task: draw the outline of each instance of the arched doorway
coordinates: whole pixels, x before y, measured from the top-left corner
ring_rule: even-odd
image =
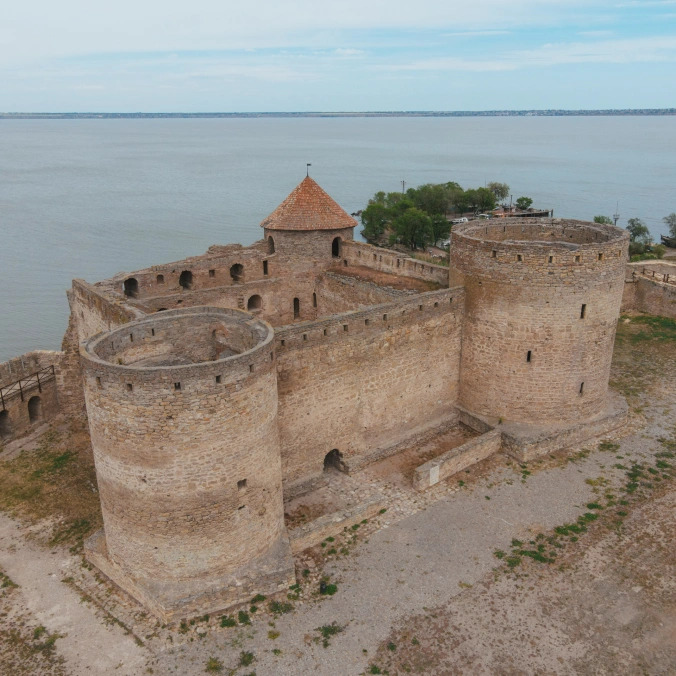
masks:
[[[133,278],[127,278],[123,284],[123,288],[125,296],[134,298],[138,296],[138,283],[137,279]]]
[[[42,409],[41,398],[38,396],[34,396],[29,399],[28,404],[28,410],[29,418],[30,422],[35,422],[42,418]]]
[[[268,236],[268,253],[270,254],[275,253],[275,245],[274,240],[272,236]]]
[[[250,297],[247,302],[247,310],[251,311],[260,310],[262,307],[262,300],[261,296],[256,294]]]
[[[231,265],[230,271],[230,275],[233,281],[238,282],[236,281],[241,281],[243,274],[243,265],[238,263]]]
[[[341,237],[337,237],[333,239],[332,244],[332,256],[335,257],[340,257],[341,255]]]
[[[191,289],[193,284],[193,275],[191,271],[186,271],[182,272],[179,278],[179,285],[183,288],[187,290]]]
[[[342,472],[346,472],[347,470],[345,463],[343,462],[342,455],[338,449],[333,449],[325,455],[323,467],[325,472],[331,469],[335,469]]]
[[[9,437],[12,432],[9,414],[7,410],[2,410],[0,413],[0,439],[4,439]]]

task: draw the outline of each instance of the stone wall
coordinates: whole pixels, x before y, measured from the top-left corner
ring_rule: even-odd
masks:
[[[193,602],[188,596],[207,594],[217,608],[219,593],[234,585],[231,576],[247,561],[253,577],[257,562],[276,552],[266,569],[277,570],[286,581],[291,564],[283,517],[281,473],[277,419],[276,367],[271,327],[243,312],[213,308],[163,312],[87,341],[81,349],[88,416],[104,522],[107,558],[132,581],[125,588],[140,588],[168,611]],[[224,326],[231,337],[241,333],[241,345],[256,344],[239,354],[212,361],[203,349],[193,350],[187,343],[209,343],[215,325]],[[171,349],[159,349],[166,362],[172,353],[181,364],[144,366],[128,364],[130,345],[154,344],[149,353],[156,355],[160,344]],[[188,323],[191,331],[177,331],[175,324]]]
[[[318,279],[317,286],[317,303],[320,316],[351,311],[356,309],[389,302],[410,295],[415,292],[398,290],[388,287],[384,287],[369,281],[342,274],[338,272],[327,272]]]
[[[48,351],[34,351],[0,364],[0,430],[0,445],[30,433],[42,424],[54,418],[60,412],[56,373],[62,356],[62,352]]]
[[[341,258],[345,245],[352,241],[353,235],[353,227],[340,229],[308,231],[278,230],[264,229],[264,236],[269,251],[273,250],[285,259],[300,259],[318,261],[329,263],[335,258]]]
[[[349,468],[356,468],[405,440],[454,417],[458,391],[463,295],[462,288],[431,292],[364,309],[278,329],[275,336],[278,365],[279,420],[283,475],[286,489],[299,482],[306,482],[322,473],[326,454],[336,448]]]
[[[362,265],[377,270],[403,276],[435,282],[444,287],[449,287],[449,269],[443,266],[435,265],[409,257],[394,251],[359,242],[345,242],[342,248],[342,258],[350,265]]]
[[[622,310],[640,312],[658,316],[676,318],[676,264],[659,261],[645,261],[627,265],[625,279],[624,293],[622,303]]]
[[[622,295],[628,239],[627,233],[611,226],[548,219],[542,223],[503,222],[499,224],[471,223],[457,227],[452,231],[451,266],[464,280],[466,297],[460,402],[463,407],[476,414],[520,422],[533,423],[544,421],[555,423],[575,422],[598,414],[605,409],[612,351]]]

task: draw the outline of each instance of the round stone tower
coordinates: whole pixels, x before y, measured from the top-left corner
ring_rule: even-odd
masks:
[[[346,212],[310,177],[306,177],[270,215],[261,223],[268,246],[268,253],[281,253],[282,255],[322,261],[340,257],[342,241],[353,239],[353,229],[357,222]]]
[[[471,413],[517,423],[568,425],[590,419],[602,413],[607,404],[608,384],[615,332],[624,285],[624,270],[627,258],[628,233],[614,226],[560,219],[534,222],[528,219],[474,221],[453,228],[451,246],[451,271],[465,286],[466,299],[461,364],[460,404]]]
[[[104,523],[104,535],[95,536],[88,544],[88,558],[106,574],[162,618],[212,611],[249,599],[257,592],[270,593],[285,588],[294,581],[292,558],[283,520],[281,468],[277,423],[277,394],[273,331],[267,323],[238,310],[200,307],[163,312],[88,339],[81,348],[86,402]]]

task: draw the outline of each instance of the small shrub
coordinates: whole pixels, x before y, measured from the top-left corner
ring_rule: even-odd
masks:
[[[329,646],[331,638],[344,630],[344,626],[338,625],[335,621],[328,625],[324,625],[315,629],[320,634],[322,642],[323,647],[326,648]]]
[[[253,662],[255,658],[254,654],[252,652],[242,651],[240,654],[240,666],[250,666]]]
[[[224,615],[220,619],[220,626],[225,628],[226,627],[233,627],[237,625],[237,622],[233,617]]]
[[[337,590],[337,584],[327,583],[323,580],[320,584],[320,594],[327,595],[331,596],[335,594]]]
[[[396,644],[392,643],[394,642],[389,642],[387,645],[387,649],[393,652],[396,651]]]
[[[277,616],[279,615],[286,614],[292,612],[294,609],[294,605],[288,602],[276,601],[272,601],[268,604],[268,608],[270,612]]]
[[[265,596],[261,594],[256,594],[251,600],[251,604],[256,604],[261,603],[266,600],[266,596]]]
[[[207,662],[205,671],[211,673],[220,673],[223,669],[223,663],[219,659],[214,657],[210,657]]]
[[[277,639],[280,635],[280,632],[274,630],[270,630],[269,632],[268,630],[268,638],[272,640],[273,640]]]
[[[381,670],[377,665],[373,664],[369,666],[367,673],[372,674],[382,674]]]
[[[238,620],[240,624],[245,625],[249,625],[251,624],[251,620],[248,612],[241,610],[238,613]]]

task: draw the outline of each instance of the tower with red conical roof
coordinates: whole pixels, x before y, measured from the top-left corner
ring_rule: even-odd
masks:
[[[300,256],[318,260],[341,256],[341,243],[345,240],[352,240],[356,221],[335,202],[313,179],[307,176],[267,218],[261,222],[270,253],[279,252],[288,256]]]

